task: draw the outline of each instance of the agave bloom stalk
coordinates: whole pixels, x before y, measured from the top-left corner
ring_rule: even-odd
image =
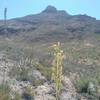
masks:
[[[52,71],[52,80],[53,80],[55,84],[56,96],[56,100],[59,100],[59,96],[61,92],[62,80],[62,72],[63,72],[62,68],[63,70],[62,66],[63,68],[62,64],[63,56],[63,52],[60,48],[60,43],[58,42],[57,44],[53,45],[54,51],[54,57]]]

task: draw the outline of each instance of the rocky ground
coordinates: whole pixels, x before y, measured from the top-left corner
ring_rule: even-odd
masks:
[[[33,99],[29,99],[29,98],[26,94],[23,100],[55,100],[55,96],[54,83],[51,82],[51,83],[47,81],[44,82],[43,85],[33,86],[30,82],[26,81],[18,81],[14,78],[11,79],[8,75],[9,69],[9,67],[13,66],[13,63],[9,62],[8,64],[8,61],[5,65],[5,61],[3,62],[1,58],[0,65],[0,84],[2,84],[2,82],[7,82],[9,85],[12,92],[11,93],[12,99],[14,95],[12,94],[15,92],[16,92],[21,95],[25,94],[26,90],[24,90],[28,87],[29,87],[34,96]],[[66,76],[64,76],[63,79],[63,84],[62,91],[60,99],[63,100],[77,100],[76,97],[76,90],[73,84],[70,79],[71,78],[69,78]],[[39,80],[46,80],[44,76],[42,75],[41,74],[38,70],[34,70],[33,73],[34,76]]]

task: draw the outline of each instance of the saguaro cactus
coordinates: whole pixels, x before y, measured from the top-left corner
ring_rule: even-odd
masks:
[[[59,100],[59,96],[61,92],[62,81],[61,83],[62,79],[62,68],[63,70],[62,66],[63,54],[63,52],[60,48],[60,42],[58,42],[58,43],[53,45],[54,53],[54,57],[52,71],[52,80],[53,80],[55,84],[56,96],[56,100]]]

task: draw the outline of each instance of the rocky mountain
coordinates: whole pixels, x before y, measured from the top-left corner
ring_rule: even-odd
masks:
[[[87,15],[71,15],[66,12],[67,11],[62,10],[58,10],[54,7],[52,6],[48,6],[45,10],[38,14],[25,16],[26,17],[17,18],[8,20],[7,23],[6,31],[5,32],[4,22],[2,21],[0,21],[0,34],[3,35],[8,34],[8,36],[15,35],[23,36],[25,40],[32,41],[42,41],[40,40],[47,41],[52,41],[50,40],[58,41],[60,39],[61,41],[65,41],[67,39],[71,39],[75,38],[82,39],[88,37],[89,37],[94,34],[99,34],[100,32],[100,27],[99,29],[100,24],[100,20],[96,20],[96,18],[91,17]]]

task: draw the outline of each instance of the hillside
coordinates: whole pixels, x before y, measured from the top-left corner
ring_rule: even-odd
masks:
[[[87,15],[69,15],[66,11],[62,10],[57,10],[54,6],[49,6],[39,14],[30,15],[19,18],[15,18],[13,19],[7,20],[7,27],[4,26],[4,21],[0,19],[0,97],[5,97],[7,99],[1,99],[4,100],[55,100],[55,93],[54,84],[51,80],[51,73],[54,59],[52,47],[59,42],[61,43],[60,47],[64,54],[63,66],[62,93],[59,100],[100,100],[100,20],[95,20],[97,19]],[[2,96],[2,91],[4,94]],[[6,93],[5,91],[6,88]]]
[[[37,42],[38,41],[42,41],[40,40],[47,41],[60,41],[58,40],[64,41],[68,39],[78,38],[79,39],[87,38],[91,36],[93,34],[99,34],[100,32],[100,27],[99,29],[100,24],[100,20],[96,20],[96,18],[93,18],[89,16],[85,15],[73,15],[73,16],[69,14],[65,11],[61,10],[57,10],[56,8],[52,6],[48,6],[45,10],[38,14],[25,16],[25,17],[13,19],[7,21],[7,30],[5,33],[4,29],[5,29],[3,21],[0,21],[0,34],[5,35],[5,34],[14,35],[19,35],[23,36],[25,40]]]

